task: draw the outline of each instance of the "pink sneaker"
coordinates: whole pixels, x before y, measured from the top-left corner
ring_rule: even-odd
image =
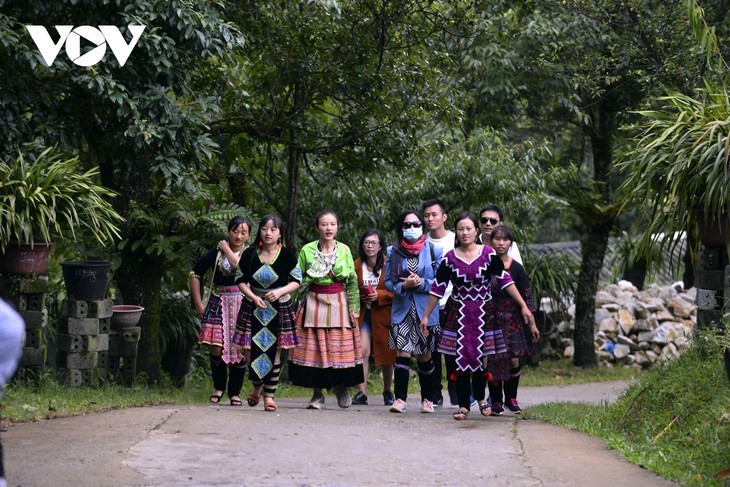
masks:
[[[421,404],[422,408],[421,412],[424,413],[434,413],[434,407],[432,402],[426,399],[424,399]]]
[[[390,408],[390,412],[397,413],[406,413],[407,409],[407,405],[406,402],[400,399],[396,399],[394,403]]]

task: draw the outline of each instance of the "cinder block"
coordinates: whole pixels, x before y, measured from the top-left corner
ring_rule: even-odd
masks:
[[[27,310],[42,311],[45,307],[45,300],[46,294],[42,293],[37,294],[26,294],[25,297],[26,303],[25,305]]]
[[[62,303],[61,314],[63,316],[74,318],[86,318],[88,314],[88,305],[86,301],[78,301],[74,300],[64,299]]]
[[[698,266],[698,270],[719,270],[725,268],[722,264],[722,251],[719,249],[712,249],[705,248],[699,253]]]
[[[26,330],[30,330],[42,328],[46,326],[48,317],[47,308],[42,310],[30,310],[20,311],[19,313],[25,322],[25,326]]]
[[[35,329],[33,330],[26,330],[25,337],[25,342],[24,346],[32,348],[38,348],[44,344],[43,335],[43,329]]]
[[[100,318],[99,321],[99,333],[102,334],[108,334],[111,330],[111,318]]]
[[[712,310],[718,308],[717,296],[718,290],[713,290],[701,289],[697,288],[696,300],[698,309],[707,310]]]
[[[136,357],[138,349],[138,342],[133,342],[126,341],[118,338],[114,339],[112,335],[110,335],[109,346],[109,355],[115,357]]]
[[[84,369],[79,369],[57,368],[57,374],[59,382],[65,385],[73,387],[94,386],[98,384],[98,369],[92,369],[88,370]]]
[[[697,314],[697,327],[707,329],[719,325],[722,321],[724,313],[722,310],[716,309],[698,309]]]
[[[725,270],[701,270],[696,275],[695,287],[710,290],[722,290],[724,287]]]
[[[57,338],[57,347],[59,351],[75,353],[84,352],[97,352],[101,350],[108,350],[108,335],[71,335],[62,333],[58,333]]]
[[[59,320],[59,332],[66,333],[72,335],[99,335],[99,319],[93,318],[76,318],[63,316]]]
[[[75,353],[58,351],[56,356],[57,368],[79,369],[83,369],[85,370],[98,368],[98,352],[83,352]]]
[[[109,354],[108,351],[99,351],[98,354],[98,368],[101,369],[108,369],[110,364]],[[117,361],[118,363],[118,358]]]
[[[21,355],[20,366],[22,367],[43,366],[45,362],[45,358],[46,346],[36,348],[28,347],[23,347],[22,356]]]
[[[92,301],[88,301],[88,313],[87,317],[92,318],[110,318],[113,313],[113,301],[110,299],[104,299],[106,300]]]
[[[49,284],[48,276],[35,276],[33,277],[23,278],[19,279],[18,284],[19,292],[23,294],[43,294],[48,292]]]

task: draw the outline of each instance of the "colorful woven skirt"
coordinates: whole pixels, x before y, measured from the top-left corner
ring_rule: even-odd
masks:
[[[507,351],[503,330],[496,326],[492,301],[463,300],[459,301],[449,297],[445,309],[445,320],[442,325],[437,350],[442,353],[456,356],[457,371],[470,371],[475,372],[482,369],[482,360],[485,356],[504,356]]]
[[[228,364],[245,363],[245,357],[239,347],[233,346],[233,339],[237,318],[243,297],[237,286],[222,286],[217,288],[211,293],[202,318],[202,325],[199,336],[199,343],[223,347],[222,360]]]
[[[311,286],[306,299],[304,322],[297,329],[299,343],[290,353],[289,377],[294,385],[313,388],[330,388],[335,385],[354,386],[363,382],[362,356],[359,327],[350,325],[348,312],[345,316],[348,327],[343,326],[340,303],[344,302],[346,311],[346,297],[344,291],[337,293],[316,293]],[[329,294],[329,296],[308,296],[311,294]],[[315,303],[316,311],[310,308],[310,303]],[[341,327],[324,326],[339,323]],[[327,315],[331,318],[329,322],[323,321]],[[329,303],[328,310],[324,303]],[[313,323],[319,323],[316,328]]]
[[[295,326],[295,313],[290,295],[284,295],[277,302],[271,303],[266,300],[267,308],[259,308],[248,299],[243,300],[238,317],[236,330],[233,341],[237,345],[250,352],[249,377],[253,380],[262,380],[268,376],[272,370],[278,348],[289,349],[297,345],[299,341]]]

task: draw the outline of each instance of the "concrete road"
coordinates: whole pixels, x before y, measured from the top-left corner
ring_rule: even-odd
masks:
[[[13,425],[3,435],[8,486],[226,486],[259,485],[273,486],[468,485],[523,486],[672,486],[646,469],[627,463],[601,441],[581,433],[511,415],[483,418],[474,410],[466,421],[458,422],[452,419],[453,408],[437,408],[435,414],[420,414],[418,393],[411,393],[406,414],[391,414],[374,393],[370,405],[339,409],[333,396],[327,396],[326,411],[305,410],[307,399],[280,399],[278,413],[263,412],[262,404],[255,408],[212,405],[132,408],[85,416]],[[611,402],[627,384],[621,382],[555,387],[520,388],[522,407],[549,401]]]

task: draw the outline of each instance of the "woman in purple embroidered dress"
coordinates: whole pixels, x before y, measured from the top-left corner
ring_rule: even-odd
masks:
[[[455,225],[458,245],[444,256],[430,290],[430,296],[424,316],[436,307],[450,282],[453,286],[452,294],[446,305],[445,312],[446,318],[442,326],[438,348],[453,365],[450,369],[455,370],[459,408],[453,415],[456,420],[466,420],[470,410],[470,397],[473,382],[473,394],[479,405],[480,413],[484,416],[489,416],[491,412],[485,397],[487,360],[490,355],[506,354],[507,348],[502,330],[495,326],[494,312],[491,300],[491,280],[494,275],[500,288],[519,304],[523,318],[529,323],[535,322],[532,314],[514,285],[502,262],[490,246],[477,244],[475,240],[479,226],[476,217],[470,213],[463,213],[456,218]]]

